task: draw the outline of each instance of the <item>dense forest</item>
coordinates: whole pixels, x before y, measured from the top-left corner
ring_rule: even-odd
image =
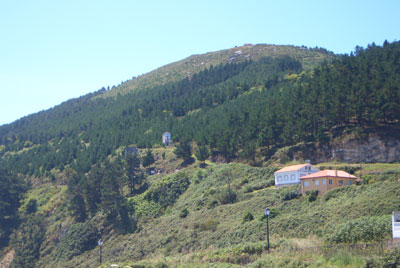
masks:
[[[208,147],[213,154],[219,154],[228,159],[238,158],[253,159],[256,148],[263,148],[266,158],[279,148],[304,141],[326,143],[334,136],[342,134],[348,130],[362,132],[386,128],[398,131],[400,110],[399,77],[400,42],[386,43],[381,47],[373,44],[364,49],[358,47],[355,52],[325,63],[310,71],[304,71],[300,62],[288,56],[266,57],[256,61],[231,62],[211,67],[182,80],[144,90],[139,90],[112,98],[99,98],[105,89],[67,102],[52,109],[19,120],[12,124],[0,127],[1,166],[13,172],[39,177],[49,173],[54,168],[61,170],[68,166],[80,173],[88,172],[93,165],[102,161],[121,147],[133,144],[141,148],[153,146],[160,143],[161,132],[170,131],[175,142],[183,138]]]

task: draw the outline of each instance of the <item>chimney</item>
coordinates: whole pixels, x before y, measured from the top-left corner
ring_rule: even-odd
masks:
[[[335,171],[335,176],[338,177],[338,172],[336,168]]]

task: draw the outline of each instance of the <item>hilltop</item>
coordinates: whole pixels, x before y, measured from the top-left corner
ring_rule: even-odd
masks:
[[[211,67],[234,62],[241,62],[249,60],[256,61],[264,57],[272,57],[289,56],[300,61],[304,69],[309,70],[326,60],[331,60],[337,56],[323,48],[313,48],[290,46],[259,44],[245,44],[245,45],[214,52],[209,52],[205,54],[193,55],[183,60],[166,65],[148,73],[125,82],[102,95],[102,97],[106,97],[115,96],[119,94],[126,94],[137,89],[147,89],[158,86],[192,77],[193,75]]]

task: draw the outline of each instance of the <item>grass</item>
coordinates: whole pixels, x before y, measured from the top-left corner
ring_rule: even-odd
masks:
[[[289,251],[285,250],[281,251],[272,251],[268,253],[265,249],[265,243],[259,243],[257,244],[246,244],[240,247],[236,247],[221,249],[212,249],[165,257],[167,256],[158,255],[148,259],[140,261],[108,262],[100,267],[130,267],[247,267],[251,268],[266,267],[333,267],[350,267],[354,268],[361,267],[368,267],[367,264],[375,263],[379,265],[371,267],[393,267],[383,265],[393,263],[393,259],[400,258],[399,249],[388,249],[380,254],[365,255],[356,253],[351,250],[345,249],[334,249],[329,251],[323,250],[305,250]],[[261,247],[261,251],[256,250]]]
[[[26,208],[26,206],[30,199],[37,199],[37,212],[43,215],[47,215],[54,212],[60,204],[65,202],[65,194],[68,186],[58,186],[46,184],[42,185],[34,188],[26,194],[26,196],[20,208],[20,211],[24,211]]]
[[[133,267],[140,265],[148,267],[165,264],[171,267],[315,267],[361,267],[366,262],[365,257],[355,253],[335,252],[325,255],[313,252],[307,254],[291,250],[326,245],[330,236],[338,227],[364,217],[377,216],[384,218],[394,210],[400,210],[400,174],[396,172],[400,164],[370,164],[362,171],[373,178],[368,183],[360,186],[354,185],[329,191],[323,196],[319,196],[316,201],[310,202],[302,196],[289,200],[283,199],[287,192],[297,190],[293,188],[284,188],[276,189],[268,183],[273,181],[274,168],[256,168],[237,163],[210,165],[206,168],[198,168],[194,165],[173,173],[149,176],[149,182],[154,186],[184,174],[190,182],[186,191],[181,194],[167,208],[162,208],[160,204],[145,199],[146,192],[133,198],[136,205],[136,212],[142,215],[139,219],[137,233],[121,235],[109,229],[104,235],[103,257],[105,261]],[[60,208],[65,199],[65,186],[43,185],[33,189],[27,194],[25,203],[31,198],[37,198],[40,213],[47,215],[53,210],[51,227],[48,232],[43,252],[50,252],[57,243],[51,242],[64,227],[68,225],[68,218]],[[45,267],[75,267],[96,266],[98,257],[97,248],[62,263],[51,262],[51,254],[44,257],[41,263]],[[172,148],[152,148],[157,160],[155,164],[156,169],[168,162],[178,164],[173,155]],[[271,242],[272,254],[266,254],[265,247],[266,228],[263,212],[266,206],[274,212],[270,219]],[[229,185],[229,175],[231,188],[237,195],[237,201],[231,204],[221,204],[218,200],[218,193]],[[254,217],[243,222],[246,213],[251,213]],[[179,215],[185,209],[189,212],[184,218]],[[343,163],[324,163],[323,165],[343,165]],[[165,151],[165,159],[159,156]],[[385,234],[384,238],[388,238],[391,234]],[[148,191],[159,188],[150,187]]]

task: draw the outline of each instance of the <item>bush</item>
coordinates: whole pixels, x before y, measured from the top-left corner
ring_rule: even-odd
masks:
[[[306,192],[307,200],[310,202],[314,202],[316,200],[318,195],[318,191],[316,190],[310,190],[312,191],[308,191]]]
[[[209,209],[216,208],[214,207],[218,206],[218,201],[214,199],[214,200],[209,201],[207,204],[207,208]]]
[[[284,192],[281,198],[282,201],[288,201],[294,199],[295,199],[301,196],[301,193],[297,190],[288,190]]]
[[[179,217],[182,218],[186,218],[188,216],[189,212],[187,208],[185,208],[180,212]]]
[[[231,204],[236,202],[237,200],[237,193],[232,189],[227,188],[219,191],[217,195],[218,202],[223,205],[224,204]]]
[[[145,199],[148,201],[153,201],[159,204],[164,208],[174,204],[181,194],[182,194],[186,191],[190,184],[189,180],[184,173],[179,173],[176,175],[170,176],[151,187],[145,195]]]
[[[35,267],[35,263],[40,255],[40,247],[44,238],[44,229],[42,225],[43,219],[36,217],[30,217],[26,218],[20,226],[12,236],[11,239],[11,244],[15,252],[14,258],[11,264],[11,267],[16,268],[23,267],[28,268]]]
[[[254,220],[254,218],[253,214],[249,211],[247,211],[243,218],[242,222],[244,222],[242,223],[250,221]]]
[[[337,225],[327,236],[327,240],[334,243],[355,243],[359,242],[380,241],[384,239],[390,235],[391,231],[391,217],[387,215],[385,216],[379,216],[363,217],[353,220],[348,221],[344,223]]]
[[[35,199],[30,199],[27,204],[26,207],[26,214],[32,214],[36,213],[37,209],[37,200]]]
[[[69,259],[86,251],[94,248],[97,244],[97,240],[100,236],[100,235],[96,227],[89,222],[81,223],[72,224],[69,228],[65,235],[61,240],[57,248],[56,255],[58,259]]]
[[[207,220],[206,222],[202,223],[195,223],[193,227],[195,228],[193,229],[199,229],[201,231],[216,231],[217,227],[219,223],[218,221],[212,220]]]

